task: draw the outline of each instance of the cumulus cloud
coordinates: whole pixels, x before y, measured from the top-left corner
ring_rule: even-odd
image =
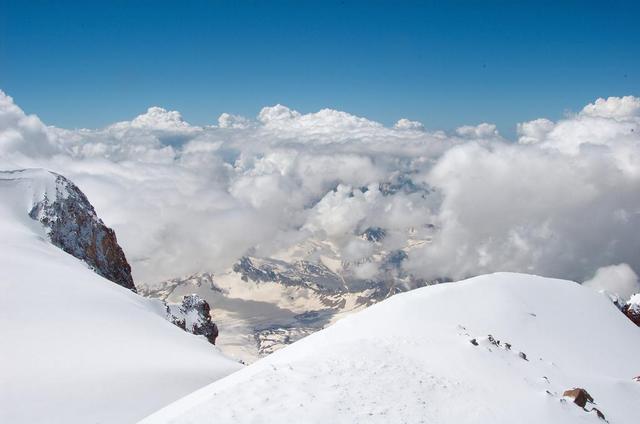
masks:
[[[633,295],[640,292],[640,284],[638,276],[628,264],[622,262],[622,264],[607,266],[598,269],[593,277],[583,283],[586,286],[598,291],[602,291],[611,295],[618,297],[622,302],[626,302]]]
[[[528,144],[537,143],[545,139],[545,137],[554,129],[554,123],[550,120],[543,118],[542,118],[531,121],[517,124],[517,130],[519,137],[518,142],[522,144]]]
[[[389,131],[380,123],[332,109],[323,109],[315,113],[303,114],[279,104],[275,106],[262,108],[258,116],[259,122],[263,124],[264,128],[277,138],[285,137],[299,141],[308,141],[312,138],[316,143],[321,141],[326,143],[351,140],[369,137],[377,137]]]
[[[147,112],[138,116],[131,121],[120,122],[112,125],[112,128],[121,128],[126,129],[130,127],[135,128],[141,128],[164,131],[170,131],[191,130],[191,126],[186,122],[183,119],[180,113],[176,111],[169,111],[160,107],[149,107]]]
[[[413,254],[408,264],[415,272],[431,277],[446,275],[454,278],[497,270],[525,271],[581,281],[591,275],[597,268],[624,261],[636,269],[640,266],[636,253],[640,247],[640,239],[632,229],[640,223],[640,174],[639,139],[637,135],[638,118],[631,108],[625,108],[631,115],[623,115],[619,109],[614,118],[578,114],[555,123],[539,120],[520,127],[525,136],[536,138],[536,143],[513,144],[498,141],[488,144],[473,142],[451,148],[443,155],[424,178],[442,193],[443,198],[436,221],[439,231],[432,244]]]
[[[622,97],[610,97],[606,99],[600,98],[593,103],[589,104],[583,108],[580,115],[605,118],[622,119],[627,119],[631,117],[636,117],[640,116],[640,99],[632,96],[626,96]]]
[[[249,119],[242,116],[226,113],[222,113],[218,119],[218,126],[221,128],[240,129],[244,129],[253,126],[253,123]]]
[[[640,133],[639,99],[632,97],[601,99],[556,122],[544,119],[519,124],[517,143],[503,139],[494,125],[463,126],[452,133],[427,131],[419,122],[403,119],[390,128],[375,121],[330,109],[304,114],[281,105],[263,108],[255,119],[222,113],[216,125],[201,127],[187,123],[179,113],[154,106],[138,117],[99,129],[69,130],[45,126],[37,117],[26,115],[4,92],[0,96],[0,167],[45,167],[69,176],[84,190],[106,223],[114,228],[132,264],[135,279],[149,283],[198,271],[223,271],[244,254],[272,255],[309,241],[329,243],[359,279],[377,279],[386,254],[403,250],[408,258],[395,264],[416,278],[457,278],[499,270],[521,271],[585,281],[599,268],[624,262],[634,271],[640,270],[640,240],[635,231],[640,223]],[[362,236],[369,229],[383,229],[385,236],[374,242]]]
[[[496,126],[493,124],[486,123],[482,123],[475,126],[467,125],[457,128],[456,131],[457,134],[463,137],[474,138],[494,138],[499,136]]]
[[[404,118],[403,118],[399,120],[394,124],[394,129],[405,130],[411,130],[422,131],[425,129],[423,124],[422,123],[418,121],[414,121]]]
[[[14,102],[12,98],[0,90],[0,153],[5,154],[15,152],[20,152],[34,156],[40,156],[52,154],[57,150],[44,125],[36,115],[26,115]]]

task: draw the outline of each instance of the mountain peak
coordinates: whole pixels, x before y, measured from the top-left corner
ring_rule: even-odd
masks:
[[[14,181],[25,185],[23,196],[29,217],[40,223],[51,243],[84,262],[98,274],[122,286],[135,292],[136,290],[131,274],[131,269],[122,249],[118,244],[115,232],[104,224],[83,192],[74,184],[62,175],[43,169],[25,169],[0,172],[0,180],[6,183]]]

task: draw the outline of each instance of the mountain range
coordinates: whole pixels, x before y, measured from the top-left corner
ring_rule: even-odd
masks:
[[[319,422],[545,423],[634,423],[640,415],[640,326],[640,293],[626,299],[573,282],[515,273],[489,274],[457,282],[418,280],[404,273],[400,265],[411,248],[427,241],[417,237],[401,250],[376,249],[376,255],[366,259],[385,271],[383,278],[366,278],[353,270],[363,264],[346,261],[328,241],[307,240],[270,257],[242,256],[231,269],[221,273],[204,272],[149,285],[134,283],[126,256],[113,230],[106,226],[82,191],[64,176],[38,168],[0,172],[0,292],[0,332],[3,336],[0,421],[10,423],[186,423],[215,421],[224,423]],[[361,239],[374,245],[385,238],[384,228],[366,228]]]

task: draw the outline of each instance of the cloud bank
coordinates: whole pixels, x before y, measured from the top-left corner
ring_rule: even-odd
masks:
[[[115,229],[139,281],[151,282],[199,271],[222,271],[248,252],[267,256],[308,240],[328,241],[335,245],[344,261],[358,263],[356,271],[363,278],[376,278],[381,271],[367,260],[382,251],[404,250],[408,257],[401,263],[404,270],[420,279],[457,278],[498,270],[526,272],[585,281],[602,267],[625,262],[636,273],[640,272],[640,161],[640,98],[630,97],[600,99],[556,122],[544,118],[518,124],[518,141],[505,140],[493,124],[468,125],[449,133],[425,129],[421,123],[402,118],[392,127],[330,108],[306,115],[281,105],[263,108],[255,119],[224,113],[209,126],[192,126],[177,112],[154,107],[134,119],[99,129],[67,130],[44,125],[36,116],[25,114],[8,95],[0,92],[0,167],[45,167],[69,176],[84,190],[106,223]],[[386,237],[375,242],[364,240],[361,234],[371,228],[382,228]]]

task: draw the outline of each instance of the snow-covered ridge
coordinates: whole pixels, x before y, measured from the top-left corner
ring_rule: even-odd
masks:
[[[3,183],[18,182],[25,187],[24,197],[26,212],[33,219],[41,223],[48,237],[53,244],[86,263],[100,275],[118,284],[135,292],[136,290],[131,274],[131,268],[118,242],[113,230],[105,226],[86,197],[78,187],[61,175],[42,169],[26,169],[10,171],[0,171],[0,179]]]
[[[0,173],[0,333],[3,339],[0,354],[0,422],[16,424],[130,423],[187,394],[240,368],[238,363],[225,357],[203,337],[187,334],[166,320],[165,306],[159,301],[146,299],[106,279],[89,269],[86,264],[50,243],[49,237],[57,228],[55,219],[63,219],[60,214],[49,218],[48,211],[55,210],[57,202],[71,201],[77,195],[66,183],[47,171],[27,170]],[[28,215],[44,199],[48,200],[35,214],[47,218],[46,226]],[[70,209],[78,213],[74,217],[91,217],[92,208],[81,211]],[[79,201],[74,207],[85,208],[85,204]],[[97,221],[91,219],[88,225],[92,228]],[[80,236],[85,226],[79,224]]]
[[[477,277],[462,282],[436,285],[400,294],[353,315],[179,401],[142,421],[146,424],[200,422],[215,414],[218,423],[328,422],[337,423],[377,423],[422,422],[447,424],[479,423],[603,423],[594,408],[600,411],[609,423],[633,423],[640,414],[640,383],[634,379],[639,373],[640,329],[622,315],[606,296],[573,282],[512,273],[500,273]],[[582,408],[563,394],[582,388],[594,399]]]

